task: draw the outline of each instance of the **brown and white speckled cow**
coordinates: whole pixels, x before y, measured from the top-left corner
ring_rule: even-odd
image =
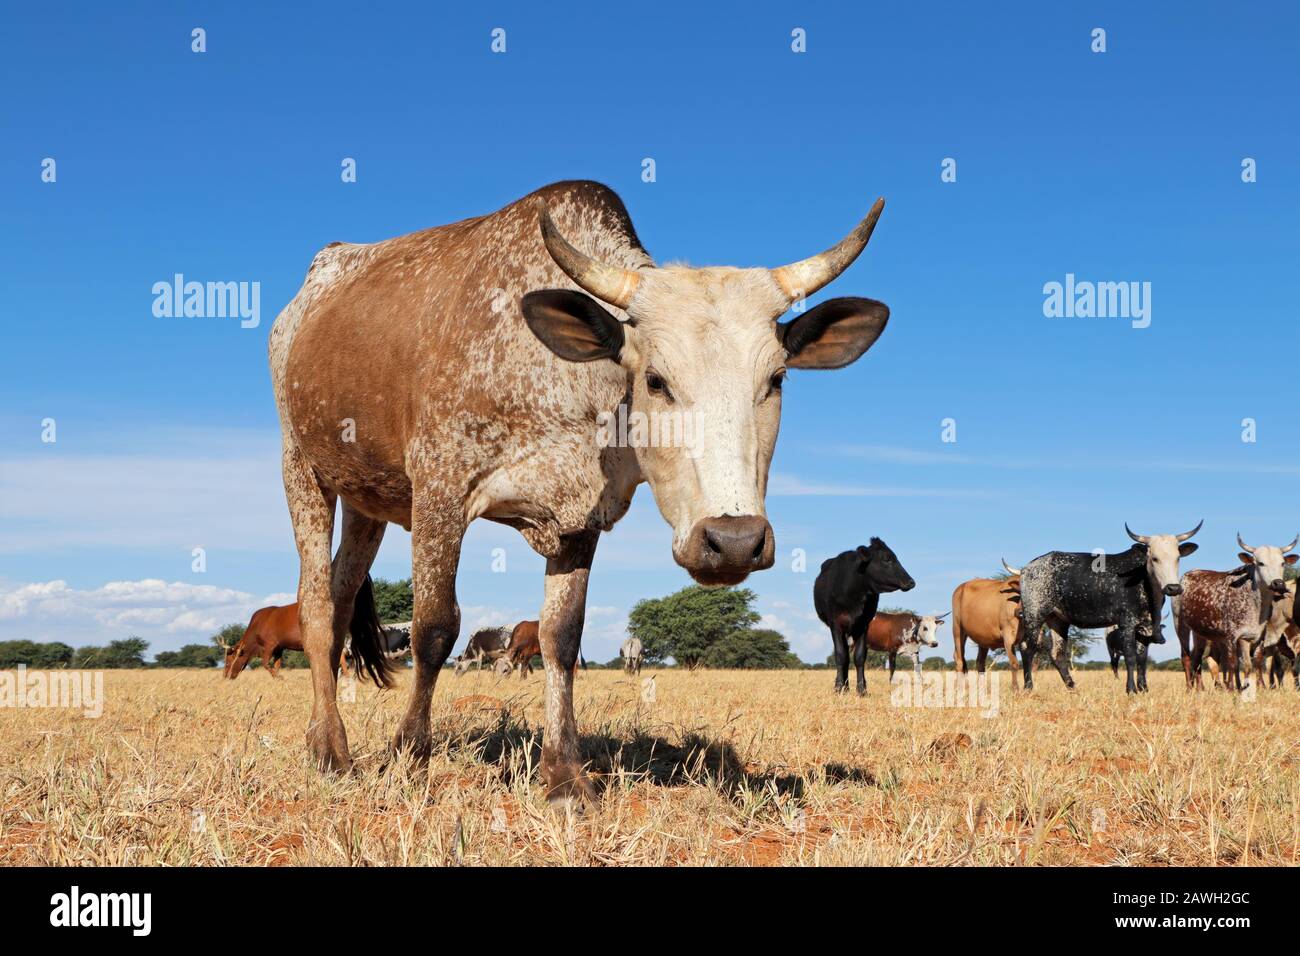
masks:
[[[1208,645],[1219,645],[1219,656],[1227,661],[1228,677],[1238,689],[1244,689],[1239,667],[1243,661],[1249,666],[1251,657],[1261,644],[1271,645],[1281,638],[1291,616],[1290,607],[1282,603],[1288,593],[1284,579],[1285,567],[1295,563],[1298,557],[1290,553],[1300,539],[1300,535],[1286,547],[1264,546],[1251,548],[1238,536],[1242,566],[1232,571],[1191,570],[1181,578],[1182,593],[1174,599],[1174,619],[1181,647],[1182,661],[1188,688],[1200,685],[1200,663]]]
[[[836,278],[864,249],[884,205],[880,200],[850,235],[825,253],[776,269],[657,267],[641,245],[621,200],[607,187],[586,181],[550,185],[492,214],[368,245],[334,243],[316,255],[301,290],[278,317],[270,337],[270,364],[282,429],[284,481],[301,562],[299,596],[301,627],[312,670],[314,705],[306,741],[322,768],[350,767],[348,741],[336,703],[335,671],[355,593],[374,557],[388,521],[412,531],[414,684],[394,745],[422,755],[430,750],[430,710],[434,684],[460,628],[454,584],[464,533],[480,517],[513,526],[547,562],[539,642],[547,665],[542,776],[551,800],[594,797],[582,768],[572,704],[572,673],[583,626],[588,575],[599,534],[624,516],[637,484],[646,481],[672,531],[672,557],[703,584],[732,584],[773,563],[774,543],[763,505],[787,368],[838,368],[853,362],[875,342],[889,317],[882,302],[838,297],[778,323],[785,310]],[[696,415],[699,431],[692,446],[602,440],[602,431],[622,404],[634,413]],[[343,499],[339,553],[330,556],[335,501]]]

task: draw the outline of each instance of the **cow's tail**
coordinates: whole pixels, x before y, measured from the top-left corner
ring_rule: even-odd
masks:
[[[387,688],[394,686],[391,665],[384,653],[385,643],[382,627],[376,608],[371,577],[367,575],[356,596],[353,613],[349,628],[354,665],[359,676],[368,675],[378,687]]]

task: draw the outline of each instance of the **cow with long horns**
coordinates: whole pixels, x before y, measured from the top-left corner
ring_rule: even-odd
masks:
[[[1070,627],[1101,628],[1117,625],[1118,645],[1123,648],[1127,670],[1126,692],[1146,691],[1145,654],[1138,655],[1138,643],[1164,643],[1160,622],[1165,597],[1180,594],[1178,561],[1198,548],[1188,540],[1201,528],[1203,521],[1190,531],[1175,535],[1139,535],[1124,526],[1134,546],[1118,554],[1049,552],[1016,569],[1003,562],[1009,574],[1019,574],[1023,626],[1022,659],[1026,689],[1032,689],[1031,662],[1045,625],[1054,633],[1052,659],[1067,687],[1075,686],[1069,671],[1068,637]]]
[[[1228,677],[1237,689],[1245,689],[1239,669],[1244,657],[1246,664],[1261,644],[1271,645],[1282,638],[1293,612],[1285,601],[1288,595],[1284,568],[1296,563],[1298,556],[1290,553],[1300,541],[1300,535],[1285,547],[1268,546],[1250,547],[1237,534],[1242,565],[1230,571],[1192,570],[1182,576],[1182,592],[1174,601],[1175,628],[1179,638],[1186,683],[1189,688],[1200,685],[1200,666],[1207,645],[1221,645],[1220,653],[1228,662]]]
[[[580,756],[572,698],[572,672],[583,628],[588,577],[599,535],[626,514],[637,485],[646,481],[672,533],[672,557],[703,585],[734,584],[773,563],[775,545],[764,502],[787,369],[830,369],[849,365],[871,347],[887,324],[888,308],[871,298],[835,298],[777,320],[849,267],[866,246],[884,206],[880,200],[849,235],[825,253],[778,268],[655,266],[616,193],[595,182],[563,182],[546,187],[491,214],[372,244],[333,243],[316,255],[301,290],[278,317],[269,339],[270,364],[282,431],[284,481],[301,564],[299,595],[301,628],[312,671],[314,702],[306,742],[321,768],[350,767],[348,740],[337,705],[335,672],[353,600],[390,521],[411,530],[414,601],[412,693],[393,745],[424,756],[432,750],[430,711],[435,682],[460,628],[454,581],[467,525],[478,517],[513,526],[547,562],[539,635],[547,679],[541,773],[549,799],[559,802],[595,797]],[[693,442],[609,440],[607,421],[620,413],[692,421]],[[335,503],[342,500],[339,552],[331,556]],[[338,423],[356,423],[341,441]]]

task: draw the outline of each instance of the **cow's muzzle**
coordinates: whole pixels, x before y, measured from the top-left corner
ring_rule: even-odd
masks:
[[[1164,585],[1163,592],[1166,596],[1172,597],[1181,595],[1183,590],[1181,584],[1173,583],[1173,584]]]
[[[1285,582],[1281,579],[1277,579],[1270,583],[1269,587],[1275,597],[1281,598],[1286,596],[1287,590]]]
[[[699,520],[691,530],[679,555],[675,555],[677,562],[688,571],[697,582],[707,585],[727,585],[739,583],[751,572],[771,567],[774,561],[774,536],[770,525],[764,517],[748,515],[711,517]]]

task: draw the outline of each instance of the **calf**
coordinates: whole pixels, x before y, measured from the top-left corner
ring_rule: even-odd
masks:
[[[867,649],[866,632],[877,611],[881,593],[911,590],[915,585],[913,578],[905,571],[892,551],[881,539],[873,537],[868,545],[844,552],[823,563],[814,585],[814,604],[818,618],[830,628],[836,662],[835,692],[847,692],[848,681],[849,641],[853,641],[853,658],[857,673],[857,691],[860,696],[866,694],[865,663]]]
[[[1026,690],[1032,688],[1033,678],[1029,666],[1044,626],[1049,627],[1056,637],[1052,659],[1067,687],[1073,688],[1074,682],[1069,672],[1068,636],[1070,627],[1097,628],[1116,625],[1127,668],[1126,693],[1146,691],[1145,654],[1139,659],[1137,643],[1164,643],[1159,624],[1165,596],[1180,594],[1178,560],[1196,551],[1197,545],[1187,540],[1201,528],[1200,522],[1192,531],[1176,535],[1137,535],[1124,525],[1135,546],[1118,554],[1050,552],[1030,561],[1019,573],[1025,639],[1021,649]]]
[[[966,639],[972,640],[978,648],[976,667],[979,673],[984,673],[988,652],[999,649],[1005,650],[1012,673],[1013,688],[1018,689],[1020,664],[1015,659],[1014,649],[1023,639],[1024,634],[1020,614],[1019,576],[1003,579],[972,579],[958,586],[952,597],[951,624],[954,642],[954,662],[959,673],[966,672],[964,649]]]
[[[630,636],[621,644],[620,653],[623,659],[623,666],[625,673],[639,675],[642,660],[643,646],[640,639]]]
[[[1288,614],[1284,600],[1288,593],[1284,578],[1284,567],[1295,563],[1297,556],[1289,553],[1300,539],[1300,535],[1284,548],[1265,546],[1250,548],[1238,536],[1242,566],[1230,571],[1191,570],[1182,577],[1182,591],[1174,603],[1175,625],[1180,643],[1186,683],[1189,688],[1200,685],[1199,677],[1201,662],[1207,646],[1219,645],[1230,671],[1230,678],[1237,690],[1245,689],[1240,672],[1243,655],[1247,663],[1261,644],[1270,646],[1280,639],[1294,611]]]
[[[922,647],[938,647],[937,631],[947,614],[936,616],[920,616],[910,613],[878,612],[869,623],[865,637],[866,646],[887,655],[887,666],[889,681],[892,686],[897,654],[902,653],[912,658],[915,672],[919,675],[921,671],[920,651]]]

